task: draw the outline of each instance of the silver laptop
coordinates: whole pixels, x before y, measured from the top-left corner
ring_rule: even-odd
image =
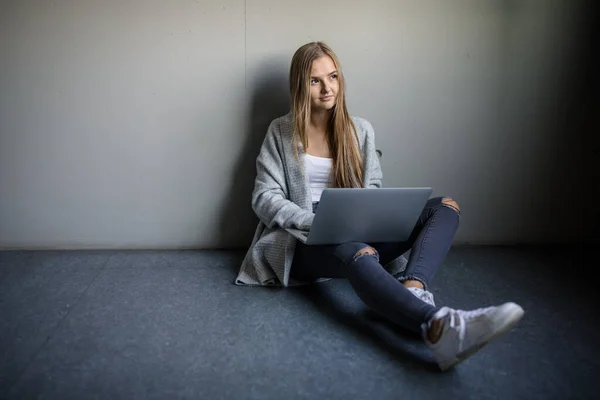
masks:
[[[426,187],[416,188],[362,188],[358,189],[328,188],[323,191],[311,228],[309,232],[296,229],[287,229],[292,235],[307,245],[322,245],[339,244],[352,241],[371,243],[404,241],[408,239],[414,228],[423,209],[432,192],[432,188]]]

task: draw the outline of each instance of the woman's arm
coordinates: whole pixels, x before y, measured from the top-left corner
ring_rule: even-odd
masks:
[[[256,163],[257,173],[252,199],[252,207],[257,216],[267,227],[272,228],[278,226],[282,228],[295,228],[305,230],[309,230],[315,214],[302,208],[288,199],[288,190],[285,178],[285,173],[281,150],[278,145],[277,138],[279,129],[275,121],[269,127],[267,134],[264,140]]]

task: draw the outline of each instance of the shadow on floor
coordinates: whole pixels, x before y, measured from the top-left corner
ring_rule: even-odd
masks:
[[[349,304],[336,292],[335,287],[339,284],[348,284],[344,282],[334,282],[337,280],[332,280],[325,282],[288,289],[312,304],[322,315],[339,323],[341,328],[346,328],[354,331],[364,339],[369,341],[378,346],[390,354],[398,361],[404,364],[411,364],[410,368],[419,368],[431,372],[440,371],[419,335],[409,331],[390,322],[385,318],[363,305],[360,301]]]

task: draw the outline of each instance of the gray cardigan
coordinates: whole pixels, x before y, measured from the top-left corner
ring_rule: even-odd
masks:
[[[272,121],[269,127],[256,163],[257,173],[252,199],[252,208],[260,220],[251,244],[235,281],[236,285],[287,286],[307,283],[290,280],[290,271],[297,239],[283,229],[292,227],[305,230],[309,230],[314,217],[308,178],[301,165],[296,158],[292,142],[293,130],[293,115],[289,113]],[[369,122],[362,118],[352,117],[356,126],[365,167],[364,180],[364,187],[377,188],[382,187],[382,172],[376,151],[373,128]],[[385,266],[392,275],[400,272],[406,267],[406,259],[402,256]]]

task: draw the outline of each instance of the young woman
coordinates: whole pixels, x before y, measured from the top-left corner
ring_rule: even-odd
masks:
[[[331,49],[323,42],[313,42],[300,47],[293,56],[290,71],[291,113],[277,119],[271,123],[257,160],[257,175],[251,204],[260,221],[253,240],[236,280],[238,285],[276,285],[285,286],[318,281],[327,278],[346,278],[366,305],[398,324],[420,333],[443,371],[450,368],[517,323],[524,313],[521,307],[514,303],[468,311],[436,306],[432,294],[427,288],[446,255],[458,227],[460,210],[458,204],[450,198],[433,198],[428,201],[409,240],[403,243],[347,243],[331,246],[306,246],[288,233],[285,228],[309,230],[323,189],[327,187],[357,188],[364,187],[379,188],[382,184],[382,173],[375,145],[373,128],[365,119],[350,116],[346,107],[344,79],[338,59]],[[410,249],[408,264],[400,263],[401,255]]]

